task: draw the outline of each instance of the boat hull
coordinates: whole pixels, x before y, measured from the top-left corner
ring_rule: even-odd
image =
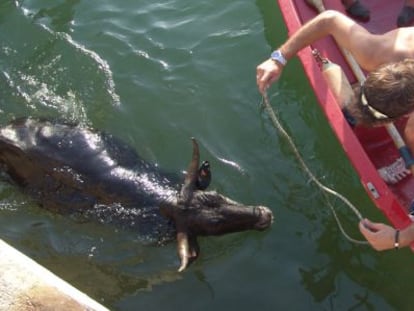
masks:
[[[332,129],[356,171],[363,186],[374,203],[385,215],[392,225],[401,229],[412,223],[408,215],[410,206],[414,197],[414,178],[410,176],[395,184],[391,185],[385,183],[378,174],[377,169],[383,166],[391,164],[399,157],[399,153],[385,127],[377,127],[373,128],[357,127],[353,128],[349,125],[333,95],[328,88],[318,64],[312,54],[312,49],[317,49],[321,54],[342,67],[351,84],[358,82],[332,37],[326,37],[301,50],[298,54],[306,75],[321,107]],[[371,12],[371,21],[361,24],[373,33],[383,33],[396,27],[396,19],[403,4],[403,0],[388,1],[364,0],[364,2]],[[307,4],[305,0],[277,0],[288,30],[288,35],[294,33],[307,21],[316,15],[316,11]],[[325,8],[344,12],[344,8],[339,0],[324,0]],[[395,125],[401,131],[405,124],[406,120],[401,118]]]

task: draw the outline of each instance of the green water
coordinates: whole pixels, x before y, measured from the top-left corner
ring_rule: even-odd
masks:
[[[241,202],[269,206],[275,214],[274,226],[264,232],[249,232],[200,239],[201,257],[184,273],[177,273],[178,262],[174,243],[163,247],[143,246],[134,234],[94,223],[82,223],[43,211],[11,185],[0,182],[0,236],[5,240],[112,310],[413,310],[409,298],[413,276],[413,256],[409,249],[382,253],[348,242],[340,232],[327,205],[328,200],[334,205],[348,233],[359,240],[356,217],[339,201],[322,193],[303,172],[286,141],[278,133],[260,106],[260,98],[255,83],[255,68],[287,35],[275,0],[201,2],[186,0],[151,1],[67,0],[3,0],[0,5],[0,123],[22,115],[66,118],[114,133],[136,148],[143,157],[168,170],[179,172],[185,169],[191,151],[190,136],[196,137],[200,143],[202,158],[211,161],[214,179],[211,187]],[[295,141],[306,162],[323,183],[346,195],[364,215],[379,220],[384,220],[371,204],[324,119],[306,80],[299,62],[295,59],[289,63],[280,82],[269,90],[270,99],[282,122]]]

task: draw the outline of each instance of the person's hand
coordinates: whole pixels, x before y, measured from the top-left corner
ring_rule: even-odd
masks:
[[[257,86],[261,94],[263,94],[270,85],[270,84],[279,79],[283,69],[283,65],[278,63],[271,59],[269,59],[257,66],[256,73]]]
[[[381,223],[374,223],[366,219],[362,219],[359,224],[359,228],[361,232],[373,248],[379,251],[394,248],[395,229],[385,224]]]

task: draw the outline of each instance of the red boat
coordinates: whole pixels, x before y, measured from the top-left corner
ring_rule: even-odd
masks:
[[[351,84],[359,82],[333,38],[327,37],[300,51],[298,55],[308,79],[315,93],[319,103],[334,132],[359,176],[363,186],[374,203],[385,215],[393,226],[400,229],[412,224],[409,214],[411,205],[414,199],[414,178],[411,174],[395,184],[387,184],[380,176],[377,170],[382,167],[390,165],[400,157],[399,152],[385,127],[368,128],[360,127],[351,127],[345,118],[340,107],[327,85],[320,68],[312,53],[312,49],[317,49],[322,56],[341,66]],[[403,0],[384,1],[372,0],[363,0],[364,5],[371,11],[371,17],[369,22],[360,24],[373,33],[384,33],[396,27],[396,19],[403,5]],[[303,0],[278,0],[279,6],[285,21],[289,35],[295,32],[307,21],[319,13]],[[345,12],[340,0],[323,0],[324,8]],[[403,119],[395,123],[396,128],[401,131],[407,121]]]

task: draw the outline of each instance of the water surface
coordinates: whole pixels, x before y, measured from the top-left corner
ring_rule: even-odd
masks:
[[[143,245],[134,233],[94,223],[83,223],[42,210],[7,182],[0,182],[0,236],[7,241],[112,310],[383,310],[411,310],[409,287],[413,280],[412,255],[409,250],[382,253],[346,241],[326,204],[333,204],[349,234],[358,239],[357,219],[341,202],[321,192],[303,172],[287,142],[275,129],[260,105],[261,99],[255,85],[255,68],[287,35],[275,0],[201,2],[186,0],[149,1],[69,0],[5,0],[0,5],[0,124],[18,116],[59,117],[76,121],[117,135],[134,147],[143,157],[165,169],[179,173],[185,169],[191,152],[190,136],[196,137],[200,143],[202,158],[211,161],[214,177],[211,187],[241,202],[270,206],[276,217],[273,226],[265,232],[245,232],[220,237],[200,239],[201,257],[184,273],[177,273],[178,262],[174,244],[158,247]],[[324,119],[298,61],[294,59],[288,65],[280,82],[269,90],[270,100],[283,125],[293,138],[306,162],[322,182],[347,196],[363,214],[377,220],[384,220],[370,202]]]

